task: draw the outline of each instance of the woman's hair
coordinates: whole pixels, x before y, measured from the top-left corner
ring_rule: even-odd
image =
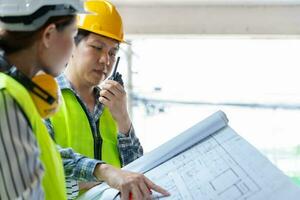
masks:
[[[0,28],[0,49],[1,49],[6,53],[4,54],[9,54],[14,53],[27,48],[30,47],[39,36],[39,33],[46,27],[50,24],[55,24],[58,31],[63,31],[66,27],[74,22],[76,18],[75,15],[70,15],[66,16],[57,16],[49,18],[48,20],[42,27],[35,31],[17,31],[1,30]]]

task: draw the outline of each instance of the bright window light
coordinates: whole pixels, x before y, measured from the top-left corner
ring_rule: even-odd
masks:
[[[136,132],[142,143],[146,152],[151,150],[180,133],[207,116],[220,109],[226,113],[229,119],[229,124],[241,135],[264,154],[288,175],[297,176],[300,170],[300,162],[299,158],[300,148],[300,67],[300,40],[294,39],[239,39],[217,38],[194,38],[192,39],[137,39],[132,41],[132,71],[134,72],[132,77],[133,89],[131,93],[133,97],[133,121]]]

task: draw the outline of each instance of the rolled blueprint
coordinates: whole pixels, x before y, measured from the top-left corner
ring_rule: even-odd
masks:
[[[228,125],[228,120],[224,112],[218,111],[195,125],[182,133],[163,144],[152,151],[146,154],[142,157],[134,161],[128,165],[123,168],[123,169],[135,172],[144,173],[163,163],[178,154],[193,146],[209,136],[217,132]]]

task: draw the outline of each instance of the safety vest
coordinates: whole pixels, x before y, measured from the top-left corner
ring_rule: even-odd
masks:
[[[105,107],[101,116],[98,128],[100,135],[96,137],[93,133],[87,116],[84,110],[81,105],[72,91],[68,89],[62,90],[63,99],[62,104],[58,112],[50,119],[54,130],[54,136],[56,143],[64,147],[71,147],[77,152],[90,158],[95,158],[95,153],[101,153],[101,160],[116,167],[121,167],[119,152],[117,146],[117,125],[107,107]],[[99,145],[100,147],[98,151],[94,149],[96,145]],[[102,144],[97,143],[102,139]]]
[[[18,104],[24,112],[26,116],[29,121],[38,144],[40,152],[40,159],[43,165],[45,170],[44,175],[42,179],[42,183],[45,194],[45,198],[48,200],[58,199],[59,200],[66,200],[65,178],[64,173],[63,166],[60,155],[56,148],[55,144],[51,138],[40,116],[30,95],[24,86],[11,77],[3,73],[0,73],[0,89],[5,89],[13,98]]]

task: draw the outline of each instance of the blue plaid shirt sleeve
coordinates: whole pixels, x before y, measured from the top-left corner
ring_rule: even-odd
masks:
[[[61,155],[63,162],[65,174],[67,178],[71,178],[80,181],[98,181],[98,180],[94,175],[94,171],[97,164],[102,164],[105,162],[99,160],[91,159],[74,152],[71,148],[61,148],[58,144],[57,147]]]
[[[133,127],[132,125],[127,135],[124,134],[119,132],[118,135],[118,149],[120,154],[120,158],[122,163],[122,166],[124,166],[135,160],[143,155],[143,149],[140,143],[138,138],[136,137],[135,132]]]

